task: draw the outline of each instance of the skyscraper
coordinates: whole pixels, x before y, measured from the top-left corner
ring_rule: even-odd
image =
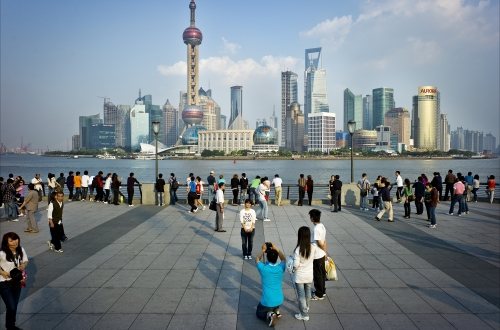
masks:
[[[350,121],[356,121],[356,129],[364,129],[363,122],[363,102],[362,95],[354,95],[348,88],[344,90],[344,123],[343,127],[344,131],[348,131],[348,127],[347,123]]]
[[[304,116],[300,108],[300,106],[296,101],[289,106],[286,117],[286,129],[287,127],[286,136],[286,148],[291,151],[302,152],[304,148]]]
[[[440,124],[439,122],[440,130],[439,128],[440,136],[440,141],[439,150],[444,151],[446,152],[450,150],[450,126],[447,119],[447,115],[445,114],[441,114],[440,117]]]
[[[269,126],[270,126],[276,130],[277,133],[278,129],[278,119],[275,113],[275,110],[273,106],[273,112],[271,116],[269,118]]]
[[[393,150],[398,150],[398,143],[402,143],[409,147],[410,142],[411,124],[411,120],[409,111],[405,108],[394,108],[385,113],[385,126],[390,127],[391,137],[391,146]]]
[[[329,113],[321,112],[317,113],[309,114],[308,123],[309,121],[308,132],[308,140],[307,151],[320,151],[324,153],[327,153],[336,148],[336,144],[335,113]]]
[[[373,109],[373,118],[372,127],[376,127],[384,124],[384,118],[386,113],[390,110],[395,107],[394,96],[394,90],[391,88],[387,88],[383,87],[381,88],[373,89],[372,93]]]
[[[436,86],[420,86],[418,89],[418,96],[413,96],[413,118],[412,122],[414,145],[417,149],[432,150],[437,150],[440,143],[439,138],[440,102],[440,94]]]
[[[102,124],[102,119],[100,119],[100,114],[95,114],[97,115],[83,116],[79,116],[79,126],[80,148],[83,149],[89,149],[91,145],[90,127],[95,124]]]
[[[228,129],[243,129],[242,106],[242,100],[243,96],[242,91],[242,86],[231,86],[231,110],[229,122]]]
[[[142,101],[136,101],[136,104],[132,108],[130,112],[130,144],[132,151],[136,150],[140,148],[140,143],[149,143],[149,130],[151,125],[150,120],[149,114],[145,110],[145,106]]]
[[[305,125],[305,130],[307,133],[307,119],[309,113],[329,112],[329,108],[327,96],[326,75],[326,70],[320,68],[321,52],[321,47],[317,48],[305,49],[305,62],[304,85],[304,117],[306,118]]]
[[[164,141],[160,141],[167,146],[175,145],[179,135],[178,128],[178,111],[174,106],[170,104],[168,98],[163,106],[164,130],[166,132]]]
[[[366,129],[373,129],[373,107],[372,96],[370,95],[366,95],[363,99],[363,128]]]
[[[279,139],[281,146],[286,146],[286,118],[288,109],[291,103],[298,103],[298,85],[297,81],[298,77],[297,74],[290,71],[286,71],[281,73],[281,131]]]
[[[203,120],[201,124],[203,126],[210,131],[219,129],[220,117],[220,106],[212,97],[211,89],[205,90],[200,87],[199,92],[199,105],[203,112]]]

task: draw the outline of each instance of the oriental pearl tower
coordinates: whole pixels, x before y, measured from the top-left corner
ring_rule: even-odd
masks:
[[[191,0],[189,5],[190,11],[190,26],[183,31],[183,40],[187,47],[187,103],[182,112],[182,118],[187,128],[182,134],[182,144],[194,145],[198,143],[198,130],[206,130],[205,127],[199,125],[203,119],[203,111],[198,105],[199,97],[198,93],[199,87],[199,46],[202,41],[202,33],[195,25],[195,13],[196,5],[194,0]]]

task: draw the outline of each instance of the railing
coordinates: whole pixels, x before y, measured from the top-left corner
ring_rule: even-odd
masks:
[[[327,196],[330,195],[329,184],[319,183],[321,184],[314,184],[312,199],[315,200],[328,200]],[[282,199],[291,200],[298,200],[299,195],[298,188],[298,184],[284,184],[282,186]],[[181,183],[177,191],[177,195],[180,201],[187,198],[187,190],[186,192],[187,185]],[[486,191],[487,183],[481,183],[478,192],[477,190],[478,199],[483,200],[488,198]],[[232,199],[232,191],[229,185],[227,185],[224,192],[225,200]],[[201,197],[206,201],[208,197],[208,185],[204,185],[204,191]],[[271,188],[269,199],[274,201],[275,197],[275,190],[273,186]],[[500,196],[498,196],[499,190],[499,184],[497,184],[495,190],[495,195],[494,199],[498,200]],[[308,195],[306,191],[304,198],[304,200],[308,200]],[[370,193],[367,197],[371,200],[372,195]],[[395,190],[394,188],[391,195],[395,195]],[[445,192],[443,188],[443,197]]]

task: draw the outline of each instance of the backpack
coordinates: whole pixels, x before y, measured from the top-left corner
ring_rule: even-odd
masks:
[[[179,184],[177,180],[174,178],[171,184],[171,188],[174,190],[177,190],[179,188]]]

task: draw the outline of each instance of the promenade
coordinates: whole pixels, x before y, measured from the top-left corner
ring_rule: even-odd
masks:
[[[64,210],[65,231],[70,239],[63,244],[64,254],[49,252],[46,241],[50,238],[45,211],[41,211],[38,234],[24,234],[24,217],[18,222],[0,221],[0,232],[14,231],[18,233],[29,256],[28,285],[23,291],[18,310],[18,326],[24,329],[263,329],[268,326],[255,317],[255,309],[260,297],[260,279],[253,260],[242,260],[240,226],[237,215],[240,207],[227,205],[224,223],[225,233],[213,232],[215,213],[207,209],[194,214],[188,213],[186,204],[164,207],[139,205],[132,208],[87,202],[66,202]],[[310,321],[297,321],[293,315],[298,311],[296,295],[289,274],[285,274],[284,292],[286,297],[281,309],[283,316],[276,328],[288,329],[500,329],[500,204],[470,203],[470,214],[460,217],[447,215],[449,203],[444,201],[437,209],[437,229],[428,229],[424,217],[413,214],[411,219],[403,219],[403,204],[395,204],[395,223],[373,221],[375,212],[352,207],[343,207],[340,213],[331,213],[327,204],[312,206],[322,210],[322,223],[326,226],[329,251],[336,261],[339,281],[327,282],[327,298],[322,301],[311,301]],[[311,226],[308,215],[311,206],[288,205],[280,207],[269,205],[270,222],[257,221],[253,255],[258,255],[262,242],[273,241],[289,256],[295,246],[297,229],[301,226]],[[3,302],[0,308],[1,326],[5,319]]]

